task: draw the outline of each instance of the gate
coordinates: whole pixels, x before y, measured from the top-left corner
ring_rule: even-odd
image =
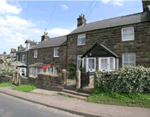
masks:
[[[89,82],[89,72],[81,72],[81,88],[85,87],[83,86],[88,86]]]

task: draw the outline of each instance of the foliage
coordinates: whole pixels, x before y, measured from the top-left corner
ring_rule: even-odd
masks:
[[[146,68],[142,66],[132,67],[134,66],[126,66],[116,71],[108,72],[97,72],[95,78],[96,76],[95,83],[96,87],[98,87],[102,88],[106,91],[111,91],[123,93],[150,93],[150,68]]]
[[[80,70],[82,72],[86,72],[86,68],[85,67],[81,67]]]
[[[69,79],[74,79],[76,76],[76,65],[72,64],[68,64],[67,67],[67,74]]]
[[[11,58],[7,59],[5,56],[2,60],[4,61],[2,62],[4,63],[0,64],[0,74],[4,75],[5,74],[11,74],[16,72],[20,72],[17,68],[17,66],[21,64],[20,62],[16,61],[15,62],[15,58]]]
[[[13,90],[21,91],[25,92],[29,92],[37,88],[35,85],[19,85],[21,86],[14,87]]]
[[[13,84],[10,82],[4,82],[6,83],[2,83],[1,82],[0,87],[4,87],[11,86]]]
[[[128,94],[124,93],[120,93],[109,91],[105,92],[103,89],[99,88],[95,88],[94,93],[89,96],[87,100],[89,102],[93,102],[103,104],[120,105],[124,106],[139,107],[143,107],[150,108],[150,94],[142,93],[134,93]]]

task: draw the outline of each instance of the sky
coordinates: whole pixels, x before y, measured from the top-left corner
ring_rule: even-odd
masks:
[[[86,0],[70,1],[61,1],[63,0],[56,1],[52,1],[48,0],[44,1],[40,0],[33,0],[29,1],[25,0],[0,0],[0,53],[2,53],[6,51],[8,55],[10,53],[10,49],[13,48],[17,49],[19,45],[23,45],[25,48],[25,43],[24,43],[26,39],[34,40],[38,42],[42,41],[41,40],[41,37],[44,33],[45,29],[48,33],[48,36],[51,38],[58,36],[65,35],[69,34],[72,31],[76,28],[77,28],[77,19],[81,13],[83,13],[88,23],[100,20],[102,20],[119,16],[127,15],[135,13],[142,12],[142,0],[95,0],[89,1],[91,0],[85,1]]]

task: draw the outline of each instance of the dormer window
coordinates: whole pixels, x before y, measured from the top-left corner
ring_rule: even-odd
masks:
[[[29,49],[30,47],[30,43],[26,43],[26,49]]]
[[[84,34],[80,34],[82,35],[78,35],[77,45],[85,45],[86,35]]]

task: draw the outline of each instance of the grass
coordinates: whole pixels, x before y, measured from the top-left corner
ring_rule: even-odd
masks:
[[[94,93],[90,95],[87,99],[88,102],[100,103],[101,104],[117,105],[123,106],[136,107],[141,107],[150,108],[150,94],[138,93],[127,94],[123,93],[110,92],[106,92],[101,89],[97,88],[94,91]]]
[[[21,86],[14,87],[13,90],[21,91],[24,92],[28,92],[33,91],[31,90],[38,88],[36,86],[32,85],[19,85]]]
[[[6,83],[2,83],[1,82],[0,87],[4,87],[11,86],[13,84],[10,82],[4,82]]]

